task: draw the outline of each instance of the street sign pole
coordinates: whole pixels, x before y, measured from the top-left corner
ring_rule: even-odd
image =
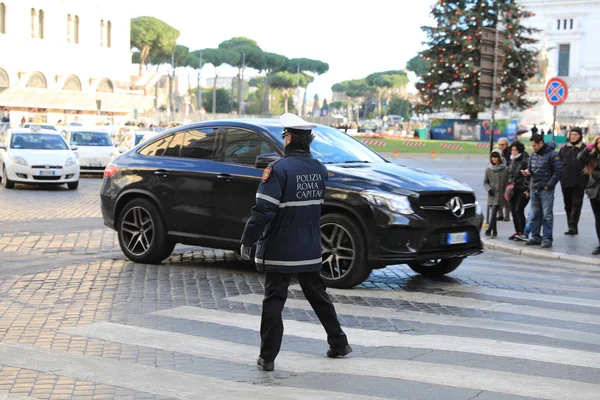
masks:
[[[495,114],[496,98],[497,78],[498,48],[499,34],[498,23],[495,30],[494,60],[493,75],[492,97],[491,108],[491,115],[490,150],[490,154],[493,150],[494,146],[494,134]]]
[[[554,106],[553,109],[553,116],[552,133],[552,141],[554,141],[555,137],[556,116],[557,114],[557,106]]]

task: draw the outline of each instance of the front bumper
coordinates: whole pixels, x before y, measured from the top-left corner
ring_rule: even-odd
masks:
[[[106,167],[111,161],[111,156],[103,157],[80,157],[78,160],[80,165],[80,169],[82,173],[103,173]]]
[[[372,234],[370,244],[369,261],[386,264],[427,261],[432,259],[461,258],[482,253],[483,249],[480,233],[483,220],[483,216],[479,215],[463,220],[447,221],[440,221],[425,219],[418,215],[402,216],[394,215],[378,209],[374,209],[375,217],[367,230]],[[467,238],[464,243],[448,244],[448,234],[458,234],[467,233]]]
[[[22,183],[40,184],[49,183],[69,183],[78,181],[80,176],[79,167],[77,164],[69,167],[50,166],[54,168],[41,168],[14,164],[5,166],[8,179],[15,182]]]

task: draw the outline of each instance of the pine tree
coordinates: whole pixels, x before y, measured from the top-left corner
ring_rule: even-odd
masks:
[[[421,113],[435,112],[441,110],[450,110],[469,115],[471,119],[476,119],[478,113],[491,106],[491,102],[479,99],[480,79],[481,75],[480,66],[482,28],[495,28],[500,19],[499,55],[504,61],[498,76],[502,77],[501,95],[496,100],[496,107],[504,103],[517,110],[525,110],[535,104],[525,99],[528,80],[536,75],[538,68],[537,51],[533,45],[538,42],[531,36],[539,30],[524,26],[522,21],[534,15],[522,9],[519,0],[439,0],[438,4],[433,6],[431,14],[437,22],[437,26],[421,28],[428,34],[427,49],[419,55],[431,63],[430,69],[424,73],[416,85],[420,95],[420,103],[416,110]]]

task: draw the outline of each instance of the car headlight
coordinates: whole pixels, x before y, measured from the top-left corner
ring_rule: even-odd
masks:
[[[382,207],[394,212],[406,215],[410,215],[414,213],[409,200],[407,196],[399,195],[376,191],[364,191],[360,193],[368,202],[376,206]]]
[[[479,203],[477,202],[479,201],[475,201],[476,209],[476,214],[478,215],[482,215],[483,213],[483,211]]]
[[[76,160],[72,157],[69,157],[66,161],[65,166],[68,167],[72,166],[76,164]]]
[[[16,164],[24,166],[28,166],[28,165],[27,161],[24,158],[17,156],[13,157],[12,156],[12,161]]]

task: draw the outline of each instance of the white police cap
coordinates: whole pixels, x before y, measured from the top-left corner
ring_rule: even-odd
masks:
[[[318,125],[307,122],[298,116],[290,113],[284,113],[280,118],[280,123],[285,129],[301,131],[310,131]]]

